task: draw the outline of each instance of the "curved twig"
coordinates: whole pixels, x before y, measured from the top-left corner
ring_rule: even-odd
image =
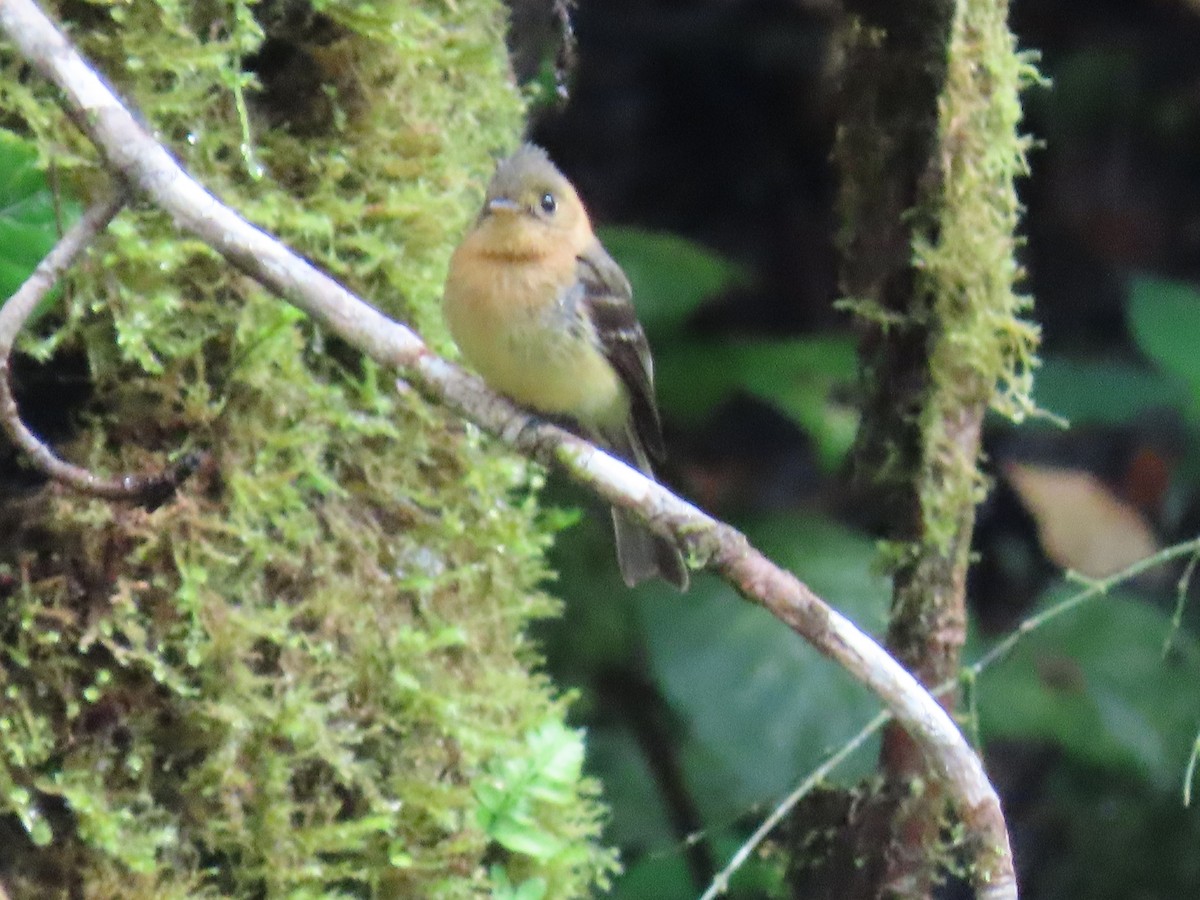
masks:
[[[974,842],[976,883],[981,897],[1015,899],[1017,892],[1009,841],[998,798],[977,757],[947,713],[909,673],[871,639],[794,577],[771,563],[732,527],[717,521],[628,466],[560,428],[536,422],[462,370],[433,354],[411,330],[390,320],[221,203],[184,172],[164,148],[153,140],[31,0],[0,1],[0,25],[28,62],[63,91],[63,103],[107,159],[108,166],[171,215],[177,226],[196,235],[238,267],[379,363],[401,370],[405,378],[432,400],[449,407],[537,460],[563,468],[571,477],[687,547],[694,561],[717,572],[747,599],[766,608],[875,692],[927,753],[935,772],[941,776]]]
[[[48,477],[80,491],[103,499],[132,501],[153,508],[164,502],[195,469],[201,458],[190,453],[180,462],[162,472],[104,477],[61,459],[25,425],[20,415],[11,387],[11,352],[17,337],[29,317],[63,273],[120,211],[128,200],[122,191],[95,202],[63,236],[20,287],[0,308],[0,424],[8,436],[26,455],[33,466]]]

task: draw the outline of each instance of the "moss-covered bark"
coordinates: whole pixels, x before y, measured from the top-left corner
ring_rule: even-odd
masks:
[[[954,679],[966,630],[965,587],[975,509],[986,487],[978,467],[983,418],[990,405],[1017,417],[1029,410],[1028,386],[1037,330],[1019,317],[1028,302],[1013,291],[1019,272],[1014,256],[1019,209],[1013,183],[1025,170],[1026,141],[1018,134],[1019,91],[1033,73],[1007,30],[1005,0],[927,0],[905,4],[850,0],[843,116],[836,153],[843,177],[843,289],[863,328],[864,415],[856,450],[861,502],[876,510],[895,584],[887,638],[889,650],[929,687]],[[893,725],[884,736],[881,781],[866,797],[840,811],[828,864],[800,878],[807,896],[927,896],[940,863],[944,800],[937,784],[927,782],[921,753],[901,728]]]
[[[213,460],[168,504],[153,512],[91,501],[49,485],[7,502],[6,518],[20,521],[0,545],[0,880],[14,897],[354,896],[463,897],[540,878],[549,897],[584,896],[612,865],[597,839],[601,810],[580,771],[579,735],[562,728],[563,700],[533,671],[537,656],[523,636],[527,622],[557,608],[539,588],[548,529],[536,503],[537,474],[409,392],[395,392],[389,375],[335,342],[148,209],[124,212],[72,279],[66,301],[23,346],[46,359],[84,358],[91,397],[63,454],[105,472],[147,467],[179,447],[210,450]],[[194,174],[229,203],[445,349],[438,299],[447,253],[475,208],[493,155],[518,141],[523,107],[508,71],[499,2],[328,4],[181,3],[71,3],[56,8],[83,50]],[[56,108],[52,93],[0,44],[0,124],[32,137],[65,186],[85,198],[104,178],[94,152]]]

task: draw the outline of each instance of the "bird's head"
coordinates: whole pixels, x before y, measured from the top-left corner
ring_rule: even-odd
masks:
[[[553,249],[566,246],[576,250],[582,249],[593,236],[587,214],[575,189],[550,160],[543,149],[527,143],[500,163],[488,187],[484,203],[476,223],[476,231],[487,247],[498,255],[518,257],[538,256]]]

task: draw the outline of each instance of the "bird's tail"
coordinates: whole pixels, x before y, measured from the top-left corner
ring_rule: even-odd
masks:
[[[686,591],[689,584],[689,574],[678,546],[672,541],[654,534],[639,522],[620,510],[613,508],[612,512],[619,569],[627,586],[632,587],[643,581],[656,577],[661,578],[682,591]],[[621,458],[633,465],[650,478],[654,478],[652,467],[637,435],[627,426],[621,433],[601,435],[601,439]]]
[[[689,575],[679,550],[674,543],[653,533],[620,510],[613,508],[612,512],[618,563],[624,582],[630,587],[650,578],[659,577],[683,591],[687,589],[689,582]]]

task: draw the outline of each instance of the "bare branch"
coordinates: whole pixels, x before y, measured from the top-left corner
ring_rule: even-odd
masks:
[[[21,420],[11,386],[11,352],[20,330],[41,301],[75,259],[111,221],[125,204],[127,199],[122,191],[93,204],[38,265],[30,276],[0,309],[0,424],[9,437],[28,457],[33,466],[50,478],[87,494],[110,500],[127,500],[153,507],[161,504],[196,467],[199,458],[189,454],[183,461],[163,472],[106,477],[60,459]]]
[[[610,502],[636,514],[660,534],[672,536],[688,549],[694,561],[717,572],[747,599],[762,605],[873,690],[920,744],[948,789],[966,826],[975,837],[976,873],[980,894],[992,899],[1017,897],[1008,838],[999,803],[980,762],[949,716],[913,677],[872,640],[795,578],[772,564],[736,530],[713,519],[634,470],[564,430],[532,420],[507,401],[486,390],[478,379],[433,354],[410,329],[391,321],[223,205],[183,172],[162,146],[154,142],[31,0],[0,1],[0,26],[32,65],[64,92],[64,104],[106,157],[111,168],[171,215],[177,226],[198,236],[237,266],[378,362],[402,370],[403,377],[433,401],[444,404],[538,461],[559,467]]]

